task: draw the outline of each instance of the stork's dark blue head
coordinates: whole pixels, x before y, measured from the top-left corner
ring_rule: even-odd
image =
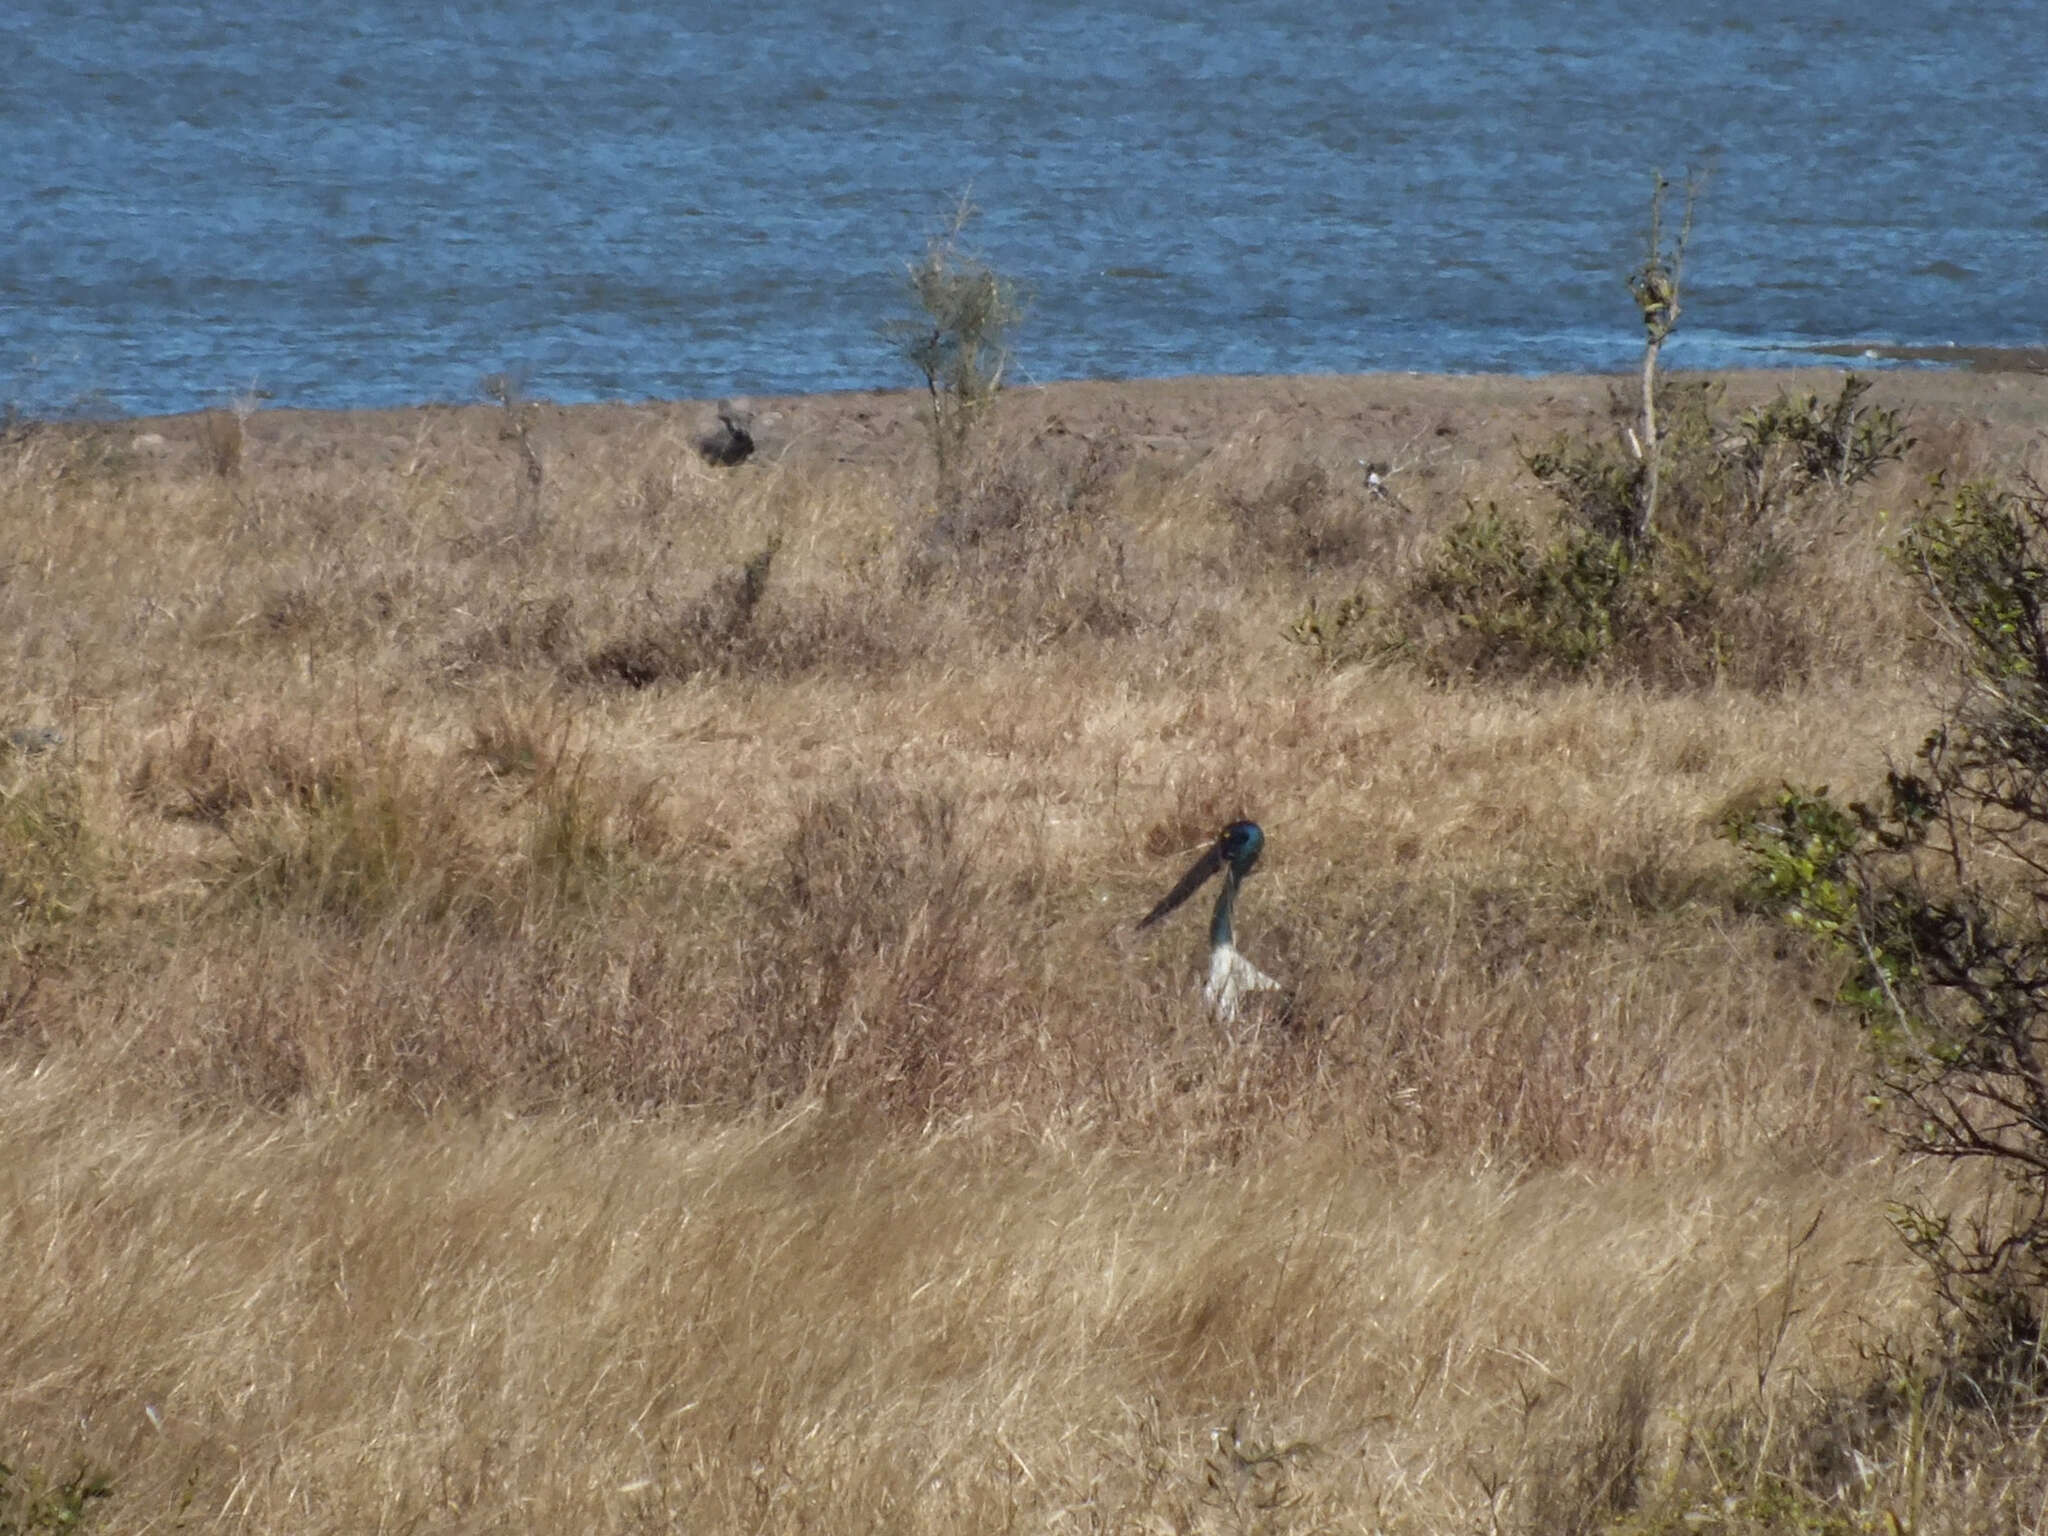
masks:
[[[1249,821],[1236,821],[1227,826],[1218,837],[1214,851],[1241,881],[1252,872],[1262,852],[1264,839],[1262,830],[1257,823]]]
[[[1227,903],[1230,890],[1250,874],[1263,848],[1263,832],[1257,824],[1249,821],[1236,821],[1226,827],[1174,889],[1154,907],[1138,925],[1141,929],[1157,922],[1187,900],[1200,886],[1219,873],[1230,872],[1224,899]]]

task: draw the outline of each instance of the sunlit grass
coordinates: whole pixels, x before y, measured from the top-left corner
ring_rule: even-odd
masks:
[[[1290,435],[1280,412],[1186,441],[1111,427],[1101,385],[1022,404],[943,515],[916,448],[843,454],[800,420],[746,469],[708,470],[671,420],[534,412],[537,490],[486,419],[247,420],[230,475],[198,426],[166,456],[129,453],[116,432],[25,435],[0,467],[0,721],[61,725],[60,749],[0,760],[0,1244],[11,1281],[0,1307],[0,1463],[111,1478],[84,1516],[109,1529],[513,1529],[1566,1530],[1717,1508],[1725,1529],[1794,1529],[1828,1474],[1778,1453],[1874,1380],[1867,1352],[1922,1319],[1922,1287],[1882,1223],[1898,1172],[1863,1118],[1856,1040],[1820,1005],[1831,979],[1784,931],[1744,910],[1721,815],[1788,780],[1856,785],[1914,746],[1931,715],[1923,623],[1878,551],[1921,476],[1984,453],[1984,436],[1922,429],[1919,457],[1814,520],[1789,587],[1815,639],[1796,687],[1450,686],[1399,670],[1323,668],[1285,633],[1308,600],[1391,592],[1473,496],[1527,505],[1511,432],[1558,425],[1551,381],[1412,384],[1434,417],[1392,433],[1401,382],[1360,383],[1359,443]],[[1287,997],[1222,1029],[1199,1010],[1201,923],[1132,931],[1194,846],[1237,815],[1262,821],[1269,850],[1239,905],[1239,941]],[[2010,1445],[1937,1471],[1919,1493],[1959,1526],[2039,1494]],[[1905,1509],[1908,1457],[1889,1422],[1834,1433],[1845,1510]],[[1407,453],[1400,514],[1367,494],[1352,458]]]

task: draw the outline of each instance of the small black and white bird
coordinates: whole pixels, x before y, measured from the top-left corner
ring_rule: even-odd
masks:
[[[1384,461],[1368,461],[1360,458],[1356,463],[1364,473],[1368,498],[1388,503],[1405,514],[1411,511],[1397,494],[1393,492],[1388,483],[1389,478],[1397,471]]]

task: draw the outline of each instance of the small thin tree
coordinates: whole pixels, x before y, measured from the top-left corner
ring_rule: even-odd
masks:
[[[1639,546],[1654,535],[1660,488],[1660,452],[1656,397],[1656,375],[1661,347],[1675,329],[1680,315],[1684,256],[1692,228],[1695,204],[1703,183],[1703,174],[1689,171],[1684,184],[1684,211],[1676,239],[1667,247],[1665,240],[1665,213],[1672,182],[1660,171],[1655,173],[1646,254],[1627,280],[1645,326],[1645,350],[1641,369],[1643,433],[1638,449],[1644,460],[1643,488],[1628,542]]]
[[[526,513],[528,532],[537,532],[541,523],[541,501],[545,476],[544,464],[532,434],[533,407],[525,395],[525,374],[522,368],[485,375],[479,382],[479,390],[500,408],[502,415],[499,438],[514,445],[521,464],[521,473],[517,496]]]
[[[963,244],[964,233],[977,210],[963,197],[943,230],[929,240],[922,256],[908,266],[908,286],[919,315],[892,328],[906,357],[926,381],[928,414],[942,505],[950,505],[957,497],[968,442],[1000,393],[1011,358],[1009,339],[1023,313],[1016,286]]]

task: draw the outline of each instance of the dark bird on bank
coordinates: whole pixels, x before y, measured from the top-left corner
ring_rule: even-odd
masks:
[[[715,430],[698,438],[695,444],[701,456],[710,464],[720,467],[732,467],[746,462],[755,451],[755,443],[750,430],[751,414],[736,407],[731,402],[720,402],[717,410],[719,425]]]
[[[1210,879],[1220,873],[1224,880],[1211,919],[1209,967],[1203,998],[1220,1021],[1234,1020],[1243,993],[1277,989],[1281,984],[1252,965],[1233,945],[1232,914],[1240,884],[1251,875],[1263,849],[1264,836],[1256,822],[1237,821],[1224,828],[1212,845],[1175,886],[1138,924],[1139,929],[1154,925],[1181,905]]]

